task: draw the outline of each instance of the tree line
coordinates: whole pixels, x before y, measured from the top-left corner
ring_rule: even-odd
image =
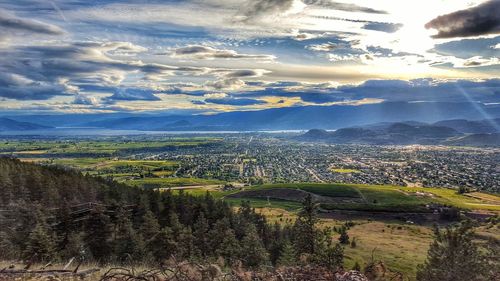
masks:
[[[331,239],[334,234],[331,229],[318,227],[318,207],[310,197],[306,198],[295,222],[284,225],[268,222],[264,216],[255,212],[248,202],[243,202],[238,209],[221,200],[216,200],[208,193],[203,196],[192,196],[181,191],[177,193],[157,191],[132,187],[109,180],[85,175],[78,172],[57,167],[35,165],[12,159],[0,159],[0,192],[4,195],[0,199],[1,216],[4,225],[0,228],[0,259],[20,259],[42,262],[64,261],[74,257],[90,262],[128,264],[138,263],[147,264],[160,264],[173,257],[178,260],[209,261],[224,260],[227,265],[241,262],[245,267],[254,268],[275,265],[294,265],[300,263],[312,263],[335,269],[342,265],[343,249],[339,241]]]

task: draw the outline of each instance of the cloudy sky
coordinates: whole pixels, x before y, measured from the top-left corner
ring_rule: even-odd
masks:
[[[172,112],[214,112],[308,105],[350,104],[355,105],[388,101],[462,101],[500,104],[500,0],[432,0],[410,1],[378,0],[162,0],[0,0],[0,110],[16,112],[127,112],[159,111]]]

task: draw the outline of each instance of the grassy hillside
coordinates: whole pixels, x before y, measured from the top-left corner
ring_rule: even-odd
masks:
[[[323,208],[328,209],[376,211],[401,212],[423,212],[428,211],[425,206],[432,203],[456,207],[469,210],[483,210],[495,212],[500,212],[500,196],[489,194],[476,192],[471,194],[458,194],[456,190],[443,188],[425,188],[379,185],[339,184],[317,184],[305,183],[303,184],[281,184],[265,185],[248,188],[251,189],[261,189],[290,188],[303,190],[320,196],[334,198],[338,199],[338,202],[321,202]],[[279,206],[283,202],[271,202]],[[227,192],[224,194],[231,194],[239,192]],[[271,196],[268,201],[275,201]],[[278,198],[282,201],[284,198]]]

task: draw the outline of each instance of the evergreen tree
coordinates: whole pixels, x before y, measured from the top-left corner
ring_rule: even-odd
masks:
[[[55,236],[44,222],[40,221],[36,225],[34,229],[30,233],[28,239],[26,248],[24,252],[24,257],[33,261],[40,261],[45,262],[53,260],[56,256],[56,251]]]
[[[168,259],[172,256],[176,256],[178,245],[175,239],[174,233],[171,228],[165,227],[155,236],[154,240],[150,242],[154,246],[152,250],[152,254],[157,262],[163,262]]]
[[[89,249],[93,258],[97,261],[102,262],[106,261],[112,253],[111,240],[112,233],[111,222],[109,216],[105,212],[104,208],[97,208],[92,210],[86,222],[84,229],[85,233],[86,233],[85,242]]]
[[[436,228],[435,231],[435,240],[431,245],[428,254],[426,262],[418,267],[417,276],[417,281],[450,281],[461,280],[480,281],[493,280],[488,278],[488,259],[480,250],[477,243],[473,242],[474,231],[470,222],[464,222],[455,228],[448,227],[443,232]]]
[[[195,243],[195,238],[190,227],[186,227],[182,228],[177,238],[178,243],[177,252],[175,256],[180,259],[184,259],[189,260],[196,256],[199,256],[199,250],[196,248]],[[206,255],[210,255],[210,253],[206,253]]]
[[[320,265],[328,268],[335,271],[342,267],[343,263],[344,253],[343,249],[341,245],[337,243],[334,246],[330,239],[330,241],[325,247],[322,251],[319,251],[314,255],[313,260],[316,263]]]
[[[74,257],[83,257],[81,256],[85,254],[85,251],[84,234],[79,232],[72,232],[67,235],[67,237],[66,244],[65,244],[62,257],[66,260],[71,258]]]
[[[208,235],[210,244],[210,252],[215,254],[216,257],[224,257],[225,261],[231,263],[237,259],[240,252],[240,246],[239,242],[236,237],[234,231],[230,227],[229,223],[225,218],[224,220],[220,220],[215,223],[213,228],[209,231]]]
[[[132,223],[128,217],[128,214],[122,210],[123,211],[118,212],[119,217],[118,218],[115,237],[114,243],[115,247],[114,252],[118,260],[124,262],[129,262],[139,260],[143,257],[144,253],[144,242],[141,236],[137,234],[132,225]]]
[[[280,255],[276,263],[277,263],[278,266],[292,266],[296,264],[296,254],[294,248],[291,244],[290,241],[286,241],[283,245],[281,250]]]
[[[342,226],[339,231],[340,232],[340,236],[339,239],[338,239],[341,244],[349,244],[349,238],[346,227],[344,226]]]
[[[207,257],[206,256],[211,254],[210,249],[210,239],[209,234],[208,236],[209,226],[208,222],[202,212],[199,216],[194,226],[194,229],[195,245],[198,249],[203,257]],[[214,239],[223,239],[223,236],[219,237],[214,237]]]
[[[140,232],[145,239],[148,240],[153,238],[160,230],[160,226],[157,219],[155,218],[153,213],[151,211],[147,210],[143,216],[142,216],[140,228]]]
[[[297,254],[315,254],[315,242],[317,239],[318,231],[316,225],[319,220],[317,215],[318,211],[318,206],[313,200],[312,196],[309,193],[302,203],[302,208],[299,213],[296,221],[294,227],[294,243],[296,250]]]
[[[334,271],[342,267],[344,254],[342,246],[338,243],[334,244],[332,238],[332,231],[330,228],[326,228],[323,230],[318,232],[315,243],[316,247],[316,252],[312,256],[312,261],[317,264],[329,268]]]
[[[257,229],[253,224],[249,224],[247,228],[246,234],[241,242],[241,250],[240,255],[241,259],[246,266],[256,268],[269,263],[268,257],[268,253],[264,247],[260,238],[257,233]]]

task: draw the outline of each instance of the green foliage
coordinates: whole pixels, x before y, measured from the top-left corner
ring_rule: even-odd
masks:
[[[344,253],[342,246],[338,243],[333,244],[332,235],[332,231],[329,227],[319,232],[320,234],[316,239],[316,251],[312,254],[313,261],[319,265],[326,267],[334,271],[338,270],[343,265],[343,261]]]
[[[38,222],[33,230],[30,232],[24,253],[24,257],[28,260],[45,262],[52,261],[56,257],[56,253],[55,236],[51,232],[47,225],[43,222]]]
[[[240,257],[244,264],[250,267],[256,268],[269,263],[269,255],[263,245],[261,240],[258,235],[256,227],[250,223],[246,230],[246,235],[242,238]]]
[[[493,276],[491,272],[492,268],[489,267],[489,258],[479,247],[473,240],[474,233],[471,223],[467,221],[454,228],[449,227],[442,231],[436,228],[435,233],[435,239],[429,250],[426,262],[418,267],[417,276],[417,281],[448,281],[463,280],[480,281],[493,280]]]
[[[93,258],[97,261],[103,262],[109,260],[113,249],[111,241],[112,235],[112,226],[110,218],[105,212],[104,208],[97,208],[92,210],[89,217],[86,222],[84,227],[84,231],[86,234],[85,239],[85,243],[90,251]]]
[[[356,261],[352,268],[352,270],[359,271],[361,271],[361,267],[359,263]]]
[[[291,230],[278,225],[270,226],[263,215],[257,214],[248,201],[243,203],[237,212],[226,202],[214,199],[208,192],[203,196],[193,196],[184,192],[163,192],[133,187],[50,166],[40,166],[9,159],[0,159],[0,179],[1,205],[7,207],[14,226],[7,231],[0,229],[0,259],[13,259],[19,256],[35,260],[46,261],[76,257],[87,262],[129,264],[163,263],[172,257],[181,260],[215,260],[221,257],[229,264],[241,259],[244,266],[256,268],[270,263],[271,252],[277,258],[276,252],[291,235]],[[46,218],[50,218],[50,224],[46,223]]]
[[[318,205],[313,201],[312,197],[309,193],[308,195],[304,200],[302,209],[299,211],[297,219],[294,226],[294,244],[298,253],[303,254],[314,254],[316,250],[314,241],[317,241],[319,229],[318,231],[316,224],[319,222],[318,215]]]
[[[341,244],[349,244],[349,237],[347,232],[347,228],[344,226],[342,226],[339,231],[340,235],[340,237],[338,239]]]
[[[283,246],[280,252],[280,255],[277,261],[277,265],[282,266],[292,266],[296,264],[297,262],[296,253],[294,248],[290,242],[291,241],[286,241],[283,245]]]
[[[304,199],[303,207],[299,213],[293,229],[294,242],[296,253],[300,256],[304,254],[311,257],[311,261],[319,265],[335,270],[342,266],[343,262],[343,249],[338,243],[334,244],[332,240],[332,229],[328,228],[324,229],[320,229],[317,225],[319,221],[318,216],[318,205],[313,200],[310,194]]]

